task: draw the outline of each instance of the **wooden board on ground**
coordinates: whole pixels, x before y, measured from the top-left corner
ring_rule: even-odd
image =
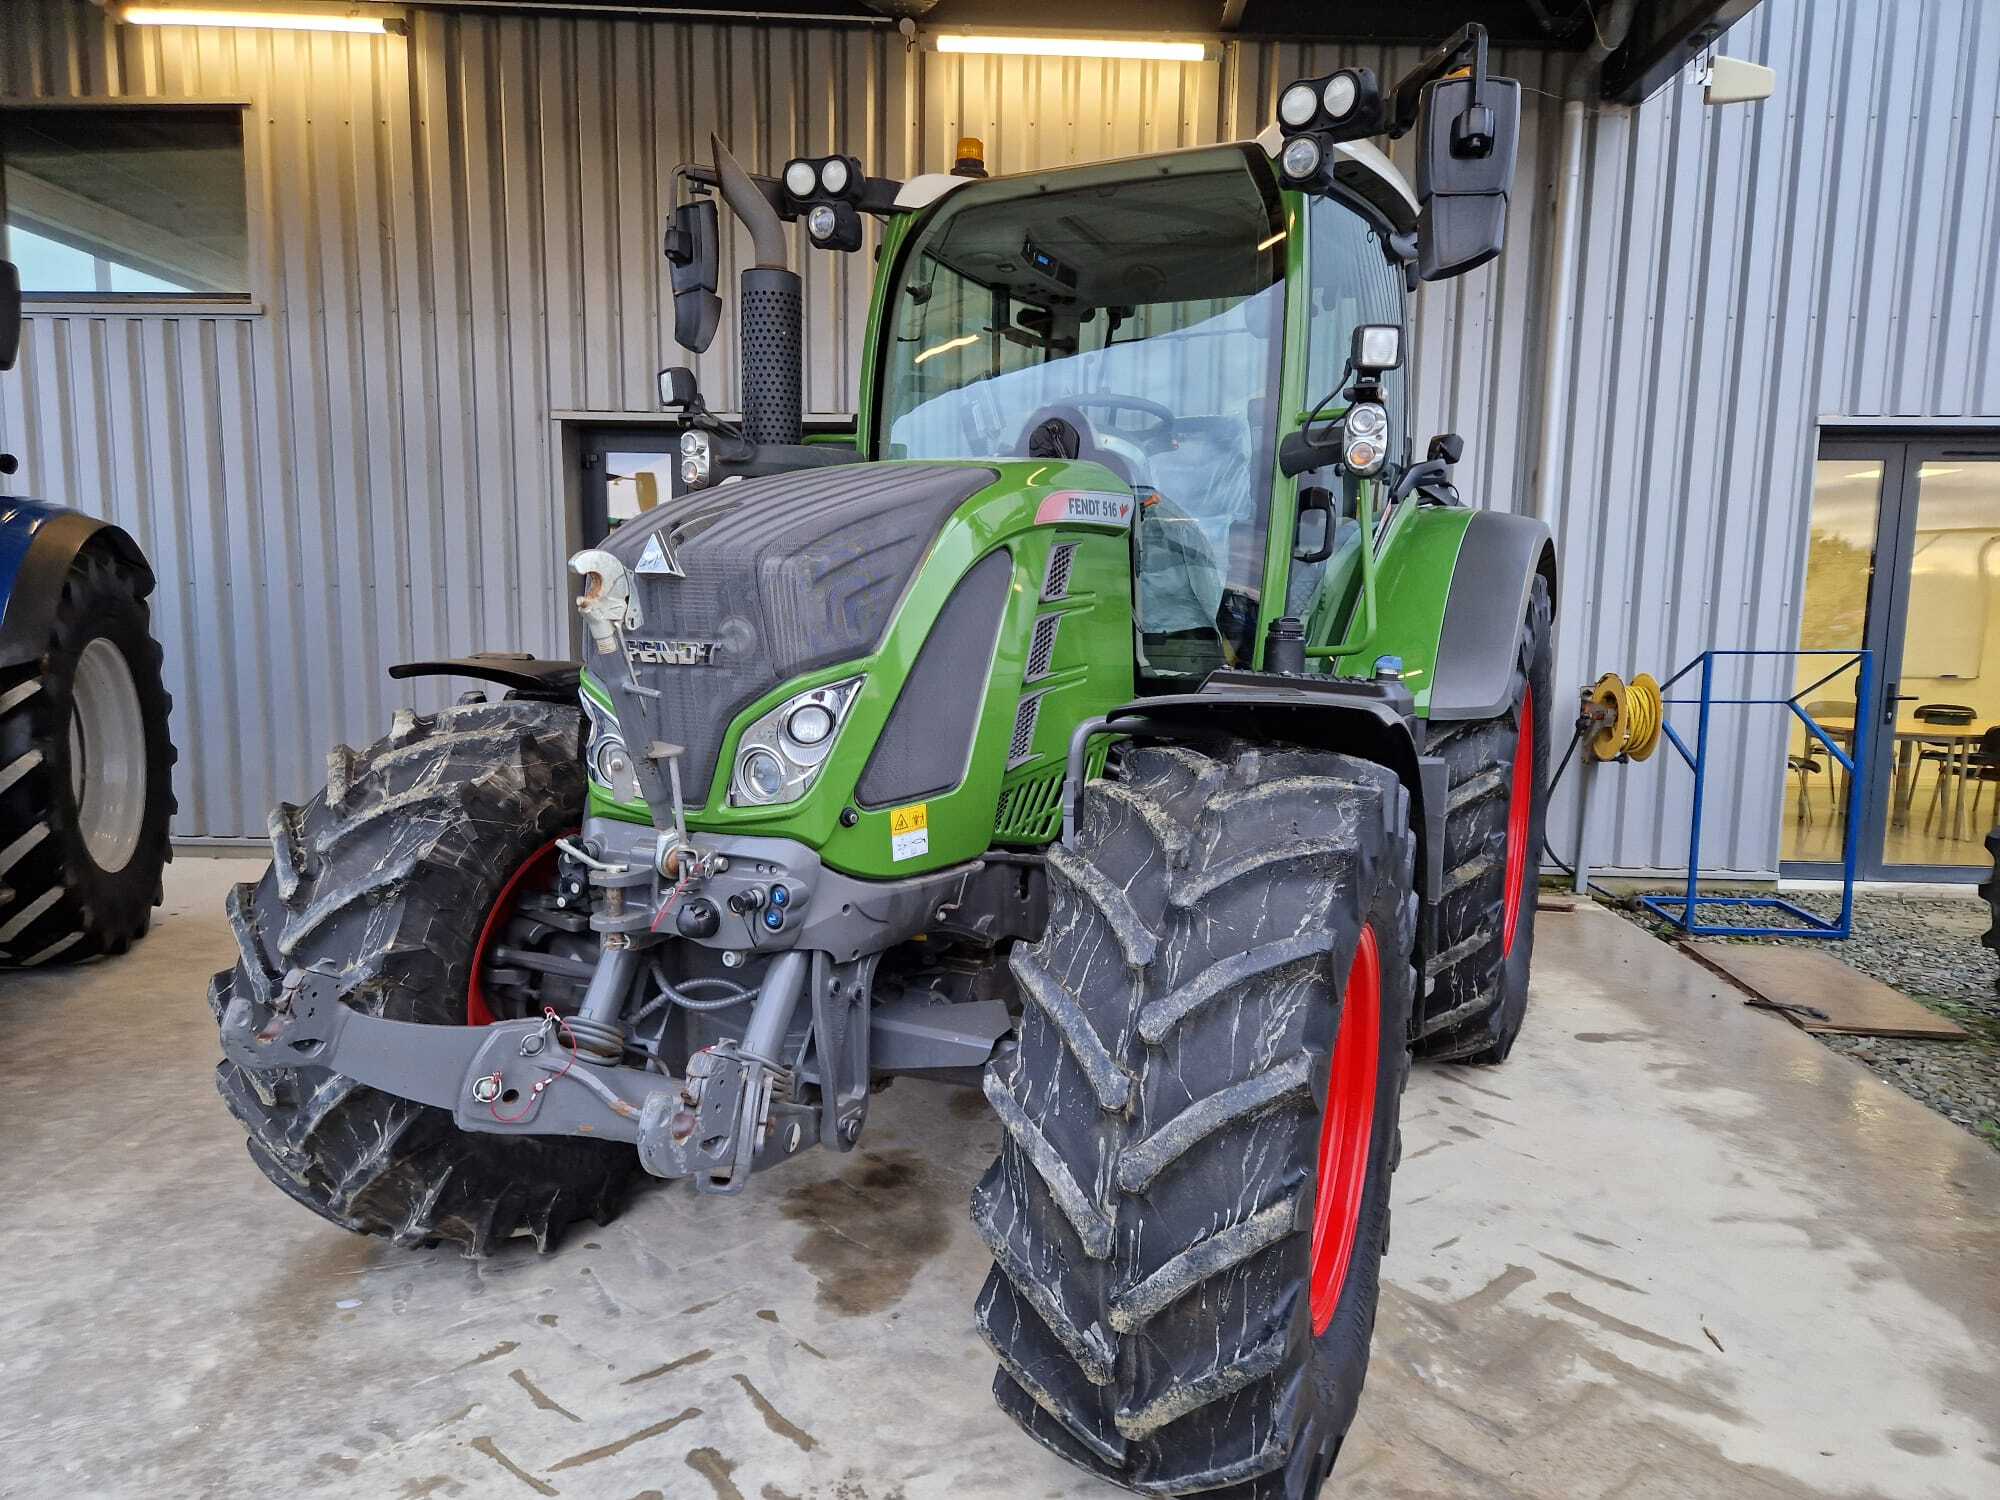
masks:
[[[1715,942],[1681,942],[1678,946],[1752,995],[1775,1006],[1809,1006],[1826,1013],[1826,1021],[1789,1009],[1778,1011],[1807,1032],[1943,1040],[1964,1039],[1964,1029],[1877,980],[1853,970],[1828,953],[1795,946]]]
[[[1577,899],[1572,893],[1543,889],[1537,893],[1537,910],[1541,912],[1574,912],[1577,906]]]

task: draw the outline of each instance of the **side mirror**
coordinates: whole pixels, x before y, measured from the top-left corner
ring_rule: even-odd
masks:
[[[1463,456],[1464,440],[1458,433],[1445,433],[1433,436],[1428,445],[1427,458],[1455,466]]]
[[[1422,91],[1418,122],[1417,195],[1420,203],[1418,271],[1423,280],[1434,281],[1461,275],[1495,257],[1504,245],[1508,199],[1515,171],[1520,109],[1520,86],[1517,80],[1490,76],[1482,79],[1475,74],[1429,82]]]
[[[18,270],[14,263],[0,258],[0,372],[11,368],[17,359],[22,329],[22,298]]]
[[[658,378],[659,402],[662,408],[684,410],[699,405],[700,401],[695,373],[687,366],[673,366],[660,370]]]
[[[692,353],[702,353],[709,347],[719,327],[723,305],[716,293],[718,282],[719,236],[718,210],[714,198],[695,198],[675,208],[665,239],[665,254],[670,266],[675,318],[674,340]]]

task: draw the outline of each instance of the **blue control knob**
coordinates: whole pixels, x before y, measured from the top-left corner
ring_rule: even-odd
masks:
[[[770,906],[780,908],[788,906],[791,894],[787,886],[780,884],[774,884],[769,888],[768,899]]]
[[[763,922],[767,929],[776,932],[784,926],[784,912],[781,907],[773,906],[766,909],[763,914]]]

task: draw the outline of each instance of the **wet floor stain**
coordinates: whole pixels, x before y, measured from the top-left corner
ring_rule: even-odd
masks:
[[[809,1452],[818,1446],[818,1440],[813,1435],[783,1416],[746,1376],[739,1373],[732,1377],[745,1392],[769,1429],[792,1442],[802,1450]]]
[[[974,1121],[992,1118],[992,1110],[981,1091],[968,1089],[954,1092],[947,1107],[949,1114],[956,1119]]]
[[[396,1500],[433,1500],[437,1496],[455,1496],[462,1492],[464,1486],[447,1474],[437,1474],[407,1480],[398,1495]]]
[[[509,1340],[500,1342],[478,1355],[456,1367],[457,1370],[469,1369],[502,1357],[516,1350],[519,1346],[518,1342]]]
[[[582,1422],[581,1418],[545,1394],[532,1380],[523,1369],[517,1367],[509,1372],[509,1378],[527,1394],[538,1409],[556,1413],[573,1422]]]
[[[1921,1456],[1935,1456],[1945,1452],[1945,1443],[1935,1435],[1909,1428],[1892,1429],[1886,1434],[1892,1445],[1901,1451]]]
[[[554,1496],[559,1493],[556,1489],[527,1471],[501,1451],[490,1436],[482,1435],[471,1440],[470,1446],[476,1451],[491,1459],[515,1478],[538,1494],[544,1496]]]
[[[678,1414],[640,1429],[620,1439],[573,1455],[550,1466],[548,1471],[553,1473],[575,1468],[615,1456],[640,1443],[661,1435],[684,1423],[701,1415],[701,1408],[690,1407]]]
[[[1611,1314],[1583,1302],[1566,1292],[1555,1292],[1546,1296],[1543,1301],[1558,1310],[1584,1319],[1621,1337],[1659,1349],[1678,1353],[1697,1354],[1701,1352],[1689,1345],[1620,1319]]]
[[[714,1448],[704,1447],[690,1451],[686,1456],[686,1464],[707,1481],[717,1500],[745,1500],[742,1494],[731,1478],[737,1466]]]
[[[1644,1290],[1629,1283],[1593,1270],[1573,1261],[1542,1251],[1537,1253],[1544,1259],[1567,1270],[1608,1287],[1634,1295],[1648,1295]]]
[[[809,1230],[792,1257],[815,1275],[818,1306],[847,1317],[881,1312],[904,1298],[918,1270],[947,1246],[951,1234],[949,1216],[961,1205],[927,1176],[923,1160],[910,1151],[861,1152],[860,1159],[837,1176],[791,1189],[779,1208],[785,1218]]]
[[[679,1369],[701,1363],[712,1356],[712,1349],[704,1348],[641,1372],[623,1380],[621,1384],[629,1386],[651,1381]]]

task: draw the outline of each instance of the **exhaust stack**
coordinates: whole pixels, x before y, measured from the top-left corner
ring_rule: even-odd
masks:
[[[740,384],[743,433],[754,444],[799,444],[802,440],[802,278],[788,268],[784,225],[775,209],[718,138],[711,136],[721,193],[735,216],[751,230],[756,263],[741,272],[739,304]]]

